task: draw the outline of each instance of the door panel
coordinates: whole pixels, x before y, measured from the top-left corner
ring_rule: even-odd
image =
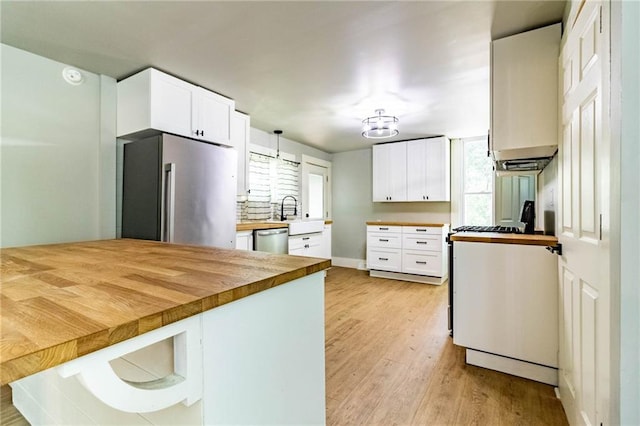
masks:
[[[609,144],[605,122],[609,80],[607,56],[608,30],[606,18],[601,19],[601,11],[609,7],[608,2],[585,1],[573,27],[565,33],[561,56],[563,89],[562,110],[562,140],[558,150],[559,160],[558,186],[560,205],[558,233],[563,252],[559,262],[560,292],[560,396],[570,424],[596,425],[609,423],[609,367],[610,363],[609,320],[609,282],[608,273],[609,244],[601,229],[601,221],[609,212],[604,191],[609,187]]]

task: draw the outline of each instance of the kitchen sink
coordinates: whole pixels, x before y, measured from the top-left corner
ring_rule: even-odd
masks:
[[[288,224],[289,228],[289,235],[296,235],[312,233],[321,232],[324,230],[324,220],[301,220],[297,220],[287,221],[282,222]]]

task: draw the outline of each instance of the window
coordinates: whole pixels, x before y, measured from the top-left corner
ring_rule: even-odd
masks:
[[[286,196],[290,195],[299,200],[298,175],[298,163],[287,159],[276,159],[271,156],[251,151],[249,158],[249,191],[246,212],[246,219],[253,220],[267,220],[275,217],[276,212],[279,216],[281,200]],[[293,199],[290,204],[293,208]],[[243,220],[245,215],[241,214]]]
[[[463,148],[462,151],[463,156],[462,165],[463,172],[462,215],[462,223],[465,225],[493,225],[493,167],[491,158],[487,156],[487,137],[462,139]]]

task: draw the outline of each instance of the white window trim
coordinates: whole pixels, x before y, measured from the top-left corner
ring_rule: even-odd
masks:
[[[465,138],[452,140],[451,148],[452,152],[451,177],[451,227],[454,228],[460,226],[464,223],[464,198],[465,194],[464,187],[464,142],[469,141],[486,140],[487,136],[481,136]],[[495,223],[495,172],[492,176],[491,190],[492,222]],[[488,192],[470,192],[467,194],[485,194]]]

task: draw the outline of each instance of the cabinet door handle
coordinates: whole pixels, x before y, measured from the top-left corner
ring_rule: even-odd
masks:
[[[379,230],[389,230],[389,228],[387,227],[379,227]]]
[[[204,130],[201,131],[201,136],[204,136]]]
[[[390,240],[386,239],[379,239],[380,242],[387,242]]]
[[[421,264],[425,265],[428,263],[425,261],[416,261],[416,264]]]
[[[415,228],[416,232],[425,232],[427,231],[426,227],[425,229],[416,228],[416,230]]]
[[[308,240],[311,238],[309,237],[303,237],[302,240]]]
[[[304,247],[305,248],[309,248],[309,244],[305,244]]]
[[[384,261],[388,261],[388,258],[385,258],[379,257],[379,260]]]
[[[429,196],[426,196],[426,200],[429,200]]]
[[[425,245],[429,243],[426,241],[416,241],[416,244],[423,244]]]

